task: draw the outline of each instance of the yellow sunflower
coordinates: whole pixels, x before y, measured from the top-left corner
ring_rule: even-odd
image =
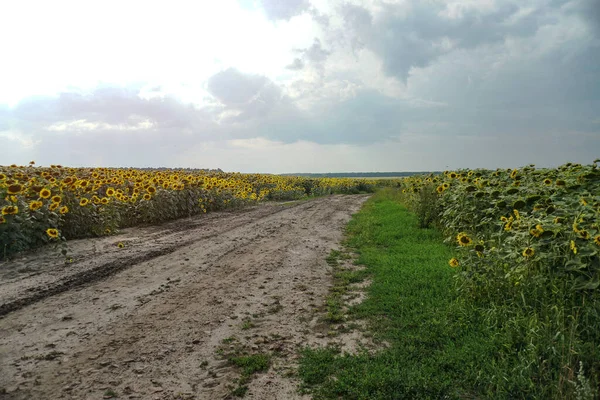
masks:
[[[594,237],[594,243],[599,246],[600,246],[600,235],[598,235]]]
[[[453,258],[449,260],[449,265],[454,268],[459,266],[459,261],[455,258]]]
[[[35,211],[39,209],[43,206],[43,202],[41,201],[34,201],[36,200],[29,202],[29,208],[31,211]]]
[[[587,240],[589,240],[591,237],[590,233],[586,230],[580,230],[578,233],[581,238]]]
[[[81,207],[88,205],[89,203],[89,199],[87,198],[82,198],[79,203]]]
[[[456,238],[457,241],[460,246],[468,246],[472,244],[472,240],[466,233],[462,232],[458,234]]]
[[[522,253],[523,256],[528,258],[531,257],[535,254],[535,250],[533,248],[529,247],[527,248],[525,248]]]
[[[575,254],[577,254],[578,249],[577,248],[575,241],[571,240],[570,243],[570,247],[571,251]]]
[[[44,199],[46,199],[50,198],[51,194],[51,191],[48,189],[44,188],[39,192],[39,196]]]
[[[10,184],[7,189],[7,193],[10,195],[13,195],[21,193],[24,189],[23,185],[14,183],[16,184]]]
[[[59,234],[58,230],[53,228],[50,228],[46,230],[47,235],[52,239],[54,239],[58,238]]]
[[[64,215],[64,214],[68,213],[69,210],[67,206],[62,206],[59,211],[59,213]]]
[[[2,215],[17,215],[19,210],[17,206],[4,206],[1,211]]]
[[[60,203],[62,201],[62,197],[58,195],[56,195],[52,197],[52,202],[56,203]]]

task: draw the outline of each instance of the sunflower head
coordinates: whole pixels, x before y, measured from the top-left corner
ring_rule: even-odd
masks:
[[[449,265],[453,268],[455,268],[459,266],[459,261],[455,258],[453,258],[449,260]]]
[[[458,234],[456,238],[457,241],[460,246],[468,246],[472,244],[472,240],[466,233],[462,232]]]
[[[553,183],[551,179],[547,178],[542,182],[546,185],[551,185]]]
[[[600,235],[598,235],[594,237],[594,243],[599,246],[600,246]]]
[[[589,240],[591,237],[590,233],[586,230],[580,230],[578,233],[581,238],[587,240]]]
[[[60,203],[62,200],[61,196],[57,195],[53,196],[52,197],[52,202],[56,203]]]
[[[0,224],[2,224],[6,222],[6,220],[3,215],[0,215]]]
[[[90,201],[89,200],[88,198],[82,198],[79,203],[81,207],[88,205]]]
[[[535,254],[535,250],[533,249],[534,248],[528,247],[524,249],[522,253],[523,256],[528,258],[533,256]]]
[[[38,201],[34,200],[29,203],[29,208],[31,211],[35,211],[39,209],[43,206],[43,202],[42,201]]]
[[[51,191],[49,189],[45,188],[44,188],[39,192],[39,196],[44,199],[46,199],[50,198],[51,195]]]
[[[52,239],[54,239],[58,238],[59,234],[58,230],[53,228],[50,228],[46,230],[46,234]]]
[[[59,203],[52,203],[48,206],[48,210],[50,211],[54,211],[60,206]]]
[[[2,209],[1,214],[4,215],[14,215],[18,214],[19,210],[17,206],[4,206]]]
[[[23,188],[24,187],[20,184],[16,184],[16,183],[8,186],[8,194],[14,195],[12,194],[18,194],[22,192]]]
[[[110,187],[106,190],[106,195],[110,197],[112,197],[115,193],[115,192],[114,188]]]
[[[63,206],[59,209],[59,213],[64,215],[64,214],[68,213],[69,210],[67,206]]]
[[[125,247],[124,243],[120,242],[117,244],[118,249],[119,248],[123,248]]]

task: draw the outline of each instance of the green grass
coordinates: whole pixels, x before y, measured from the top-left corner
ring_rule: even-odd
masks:
[[[372,197],[348,225],[347,245],[359,254],[359,263],[364,264],[372,281],[366,301],[351,309],[351,316],[367,319],[375,341],[385,342],[388,346],[373,354],[364,353],[356,355],[340,354],[337,348],[303,350],[299,371],[305,389],[311,391],[315,399],[389,399],[511,397],[510,393],[496,393],[488,378],[494,373],[495,345],[490,332],[476,320],[476,316],[465,312],[457,298],[453,282],[453,270],[447,265],[453,251],[444,244],[440,233],[433,229],[419,229],[416,217],[397,202],[393,190],[382,190]],[[511,393],[516,397],[527,397],[527,393]],[[333,265],[334,255],[330,255],[328,262]]]
[[[244,397],[248,389],[247,383],[251,380],[251,378],[255,373],[265,371],[270,367],[271,361],[271,356],[268,354],[261,354],[257,354],[238,356],[233,356],[228,359],[229,362],[241,369],[241,375],[238,381],[238,386],[230,393],[235,397]]]

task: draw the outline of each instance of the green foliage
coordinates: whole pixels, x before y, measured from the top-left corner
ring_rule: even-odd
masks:
[[[600,381],[600,231],[598,217],[600,210],[600,171],[595,164],[585,166],[570,163],[555,169],[536,169],[532,166],[510,170],[471,170],[449,171],[440,176],[409,177],[402,184],[403,201],[418,211],[423,200],[416,195],[423,188],[436,184],[441,211],[435,222],[444,232],[447,243],[455,246],[458,266],[456,270],[456,287],[466,306],[482,316],[486,324],[494,329],[500,345],[497,359],[504,367],[494,378],[498,385],[518,379],[529,384],[538,396],[573,398],[578,385],[576,375],[580,365],[585,366],[581,373],[595,395]]]

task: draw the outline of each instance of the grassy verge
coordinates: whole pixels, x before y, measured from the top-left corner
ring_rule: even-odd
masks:
[[[440,233],[432,229],[420,229],[415,216],[397,202],[393,190],[382,190],[371,198],[349,224],[347,245],[359,254],[359,262],[365,265],[372,281],[366,301],[351,309],[352,316],[367,319],[375,340],[383,341],[388,345],[375,354],[364,353],[356,355],[339,354],[338,349],[305,349],[298,372],[306,389],[311,391],[315,399],[376,399],[506,397],[510,393],[495,393],[487,378],[494,373],[495,344],[491,334],[473,315],[466,313],[457,300],[453,284],[453,270],[447,265],[453,251],[443,244]],[[523,392],[517,397],[528,396]]]

